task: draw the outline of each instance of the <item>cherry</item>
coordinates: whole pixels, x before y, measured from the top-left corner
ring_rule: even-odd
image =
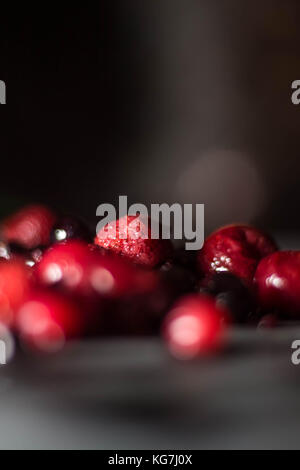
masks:
[[[41,205],[33,205],[25,207],[2,222],[1,230],[2,236],[5,241],[15,243],[27,249],[32,249],[42,245],[47,245],[49,241],[50,232],[55,220],[55,216],[50,209]]]
[[[204,294],[208,294],[214,296],[218,304],[223,306],[229,310],[231,314],[231,318],[234,323],[244,323],[251,319],[252,316],[256,314],[257,307],[254,294],[250,288],[243,283],[243,281],[234,275],[228,272],[219,272],[221,273],[216,273],[202,280],[199,291]]]
[[[262,259],[257,267],[254,279],[255,284],[259,301],[263,308],[273,309],[279,309],[284,316],[290,315],[300,317],[300,251],[278,251]]]
[[[198,254],[198,265],[201,272],[205,275],[215,272],[221,272],[225,271],[230,272],[247,282],[251,283],[257,265],[260,259],[277,250],[276,244],[269,236],[251,226],[243,225],[232,225],[221,228],[209,236],[206,240],[203,247]]]
[[[154,267],[163,264],[171,255],[173,250],[170,240],[160,239],[151,239],[151,220],[149,219],[147,228],[141,217],[131,216],[126,216],[106,225],[103,229],[99,231],[94,241],[97,245],[110,250],[129,259],[135,263],[150,267]]]
[[[219,346],[221,337],[221,333],[224,327],[223,319],[229,314],[225,310],[217,306],[216,302],[211,297],[193,294],[184,297],[175,304],[173,308],[166,317],[163,327],[163,335],[170,351],[174,356],[183,359],[190,359],[212,350]]]
[[[72,216],[65,216],[58,219],[54,225],[51,232],[50,237],[51,243],[55,243],[64,241],[72,239],[76,239],[83,240],[87,242],[92,241],[92,237],[89,229],[87,225],[80,218]]]
[[[81,334],[84,328],[85,319],[75,303],[67,297],[55,292],[48,290],[36,290],[29,293],[26,299],[19,308],[16,315],[16,327],[23,341],[31,347],[45,352],[56,351],[62,348],[66,339],[77,337]]]

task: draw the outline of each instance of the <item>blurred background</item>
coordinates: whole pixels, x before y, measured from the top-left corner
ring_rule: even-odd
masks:
[[[296,24],[300,13],[300,3],[295,0],[222,0],[162,0],[158,2],[134,0],[70,4],[52,3],[1,6],[0,53],[0,78],[7,84],[7,105],[0,108],[1,173],[0,216],[25,202],[41,201],[61,210],[75,212],[94,222],[96,207],[103,202],[116,203],[118,195],[127,194],[130,202],[205,203],[207,232],[221,224],[237,221],[252,222],[269,229],[280,231],[300,228],[298,213],[300,198],[299,178],[300,174],[299,141],[300,108],[291,103],[291,82],[300,78],[300,31]]]

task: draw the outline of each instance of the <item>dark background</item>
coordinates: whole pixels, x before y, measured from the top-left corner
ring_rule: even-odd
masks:
[[[7,84],[7,103],[0,111],[1,167],[0,211],[2,215],[25,202],[41,201],[61,210],[79,213],[94,222],[96,207],[103,202],[117,202],[118,195],[127,194],[130,202],[206,203],[206,229],[211,230],[219,224],[242,220],[275,230],[298,229],[300,225],[299,209],[300,141],[299,136],[300,108],[291,104],[291,82],[300,78],[300,34],[299,25],[300,3],[295,0],[252,0],[163,0],[158,2],[134,0],[112,1],[107,2],[20,4],[16,2],[1,7],[0,32],[0,78]]]

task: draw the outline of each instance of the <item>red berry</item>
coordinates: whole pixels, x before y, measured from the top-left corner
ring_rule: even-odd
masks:
[[[33,206],[28,206],[22,209],[10,217],[3,221],[1,229],[2,235],[6,241],[16,243],[28,249],[32,249],[41,245],[47,245],[49,241],[50,233],[55,220],[55,216],[47,207],[40,205],[31,205]]]
[[[131,260],[136,263],[150,267],[154,267],[159,265],[166,261],[172,254],[172,245],[170,240],[160,239],[151,239],[151,222],[149,218],[148,228],[140,217],[132,216],[126,216],[106,225],[103,229],[99,231],[95,239],[95,244],[121,255]]]
[[[79,311],[78,307],[69,299],[56,292],[50,291],[38,290],[29,294],[25,301],[20,307],[16,316],[16,326],[23,341],[27,344],[41,351],[55,351],[61,348],[64,344],[66,339],[73,338],[79,336],[83,329],[85,321],[84,313]]]
[[[48,285],[61,284],[68,290],[75,291],[86,296],[95,296],[110,297],[127,296],[132,295],[137,292],[142,293],[149,291],[156,282],[156,278],[154,273],[149,271],[143,270],[118,257],[111,255],[103,256],[101,252],[90,249],[90,246],[80,241],[70,240],[70,241],[54,245],[47,250],[40,261],[36,266],[36,271],[37,279],[42,283]]]
[[[67,242],[60,243],[52,246],[46,250],[40,261],[36,265],[35,271],[37,278],[42,284],[51,285],[60,284],[69,289],[73,290],[81,287],[84,280],[84,272],[90,260],[91,253],[86,243],[79,241],[72,240]]]
[[[268,256],[261,260],[257,267],[254,279],[255,284],[259,301],[263,307],[270,308],[280,309],[283,314],[289,314],[300,317],[300,251],[279,251]]]
[[[0,322],[9,325],[13,325],[14,321],[15,313],[26,296],[29,288],[30,276],[28,267],[24,264],[23,260],[14,259],[9,261],[1,260],[0,263]]]
[[[170,350],[173,355],[182,359],[189,359],[211,350],[217,347],[219,343],[224,324],[224,318],[228,315],[226,311],[218,307],[213,299],[207,296],[195,295],[188,295],[180,300],[173,308],[167,316],[163,328],[163,334]]]
[[[244,225],[232,225],[221,228],[209,236],[206,240],[203,247],[198,254],[198,264],[201,271],[204,275],[215,272],[228,271],[248,282],[251,282],[257,265],[260,259],[277,250],[276,245],[272,239],[262,232],[250,226]]]

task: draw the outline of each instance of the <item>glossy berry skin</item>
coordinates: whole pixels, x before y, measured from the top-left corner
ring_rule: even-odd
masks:
[[[255,286],[257,290],[257,294],[259,301],[263,308],[280,310],[282,315],[291,315],[300,318],[300,251],[279,251],[268,256],[261,260],[257,267],[254,279]]]
[[[190,359],[201,355],[218,347],[220,343],[221,334],[224,327],[224,319],[227,315],[226,311],[218,307],[214,299],[207,296],[195,295],[195,294],[184,297],[175,304],[173,308],[166,317],[163,327],[163,335],[170,351],[175,357],[182,359]]]
[[[54,225],[50,235],[50,241],[52,244],[73,239],[84,240],[82,241],[90,242],[92,241],[92,237],[89,229],[87,225],[79,218],[72,216],[65,216],[58,219]]]
[[[151,239],[151,222],[149,218],[148,223],[148,228],[140,217],[130,216],[126,216],[108,224],[101,230],[98,233],[94,241],[97,245],[123,256],[135,263],[150,267],[155,267],[161,265],[171,257],[173,250],[170,240],[156,239]]]
[[[207,294],[214,297],[218,305],[222,305],[230,312],[232,321],[239,324],[248,322],[256,313],[257,307],[255,300],[254,292],[237,277],[229,272],[219,272],[221,273],[216,273],[202,280],[199,292],[203,294]]]
[[[143,293],[151,289],[156,280],[155,273],[137,268],[137,267],[116,256],[110,255],[103,256],[101,252],[90,249],[89,245],[81,241],[75,240],[71,240],[66,242],[54,245],[47,250],[40,261],[36,266],[35,273],[38,281],[45,285],[61,285],[68,291],[75,292],[80,295],[89,296],[111,297],[128,296],[132,295],[137,292]]]
[[[60,350],[67,339],[77,337],[83,332],[85,323],[84,312],[80,312],[78,306],[70,299],[54,291],[46,290],[36,290],[31,292],[27,295],[26,299],[19,308],[16,315],[16,328],[24,343],[33,348],[43,352],[48,352]]]
[[[39,205],[30,205],[32,206],[27,206],[5,220],[3,222],[1,226],[1,234],[3,239],[7,242],[17,244],[29,250],[33,249],[39,246],[44,246],[49,243],[50,233],[51,230],[55,221],[55,216],[53,212],[45,206]]]
[[[24,263],[23,259],[15,259],[7,261],[2,259],[0,262],[0,322],[10,326],[14,326],[15,314],[16,311],[24,300],[30,287],[30,273],[29,269]]]
[[[230,272],[248,283],[252,282],[256,267],[261,258],[270,254],[277,250],[277,246],[271,238],[262,232],[250,226],[244,225],[232,225],[221,228],[209,236],[206,240],[203,247],[198,254],[198,266],[201,273],[205,276],[215,272]]]

